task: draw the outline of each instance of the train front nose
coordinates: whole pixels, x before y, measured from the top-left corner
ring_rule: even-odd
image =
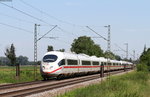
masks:
[[[47,54],[49,55],[45,55],[43,58],[42,67],[41,67],[43,72],[48,72],[52,71],[55,67],[54,67],[56,63],[56,60],[59,58],[57,56],[52,54]]]
[[[61,67],[59,67],[58,63],[59,61],[58,60],[58,56],[54,54],[48,54],[44,56],[43,59],[41,66],[41,73],[43,78],[46,78],[55,77],[59,74],[60,68],[59,70],[57,69]]]
[[[53,70],[54,69],[54,65],[50,63],[43,63],[42,66],[42,71],[45,72],[49,72]]]
[[[51,71],[54,71],[54,67],[53,64],[49,63],[43,63],[41,67],[41,73],[44,78],[52,77],[57,76]]]

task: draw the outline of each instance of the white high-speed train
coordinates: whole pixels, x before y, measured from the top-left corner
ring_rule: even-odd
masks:
[[[86,74],[96,73],[100,72],[100,67],[102,66],[104,67],[104,71],[108,71],[119,70],[126,68],[132,68],[133,64],[129,62],[124,61],[110,60],[102,57],[90,56],[83,54],[79,54],[63,52],[55,51],[50,51],[52,52],[47,52],[44,56],[42,60],[42,62],[40,68],[41,73],[42,77],[46,80],[49,78],[54,77],[58,78],[70,76]]]

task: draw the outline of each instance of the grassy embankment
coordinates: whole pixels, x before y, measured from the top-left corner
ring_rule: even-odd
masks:
[[[34,67],[32,66],[21,66],[20,69],[20,76],[18,79],[16,76],[16,67],[11,66],[7,67],[9,66],[3,67],[5,66],[2,67],[1,65],[0,70],[0,83],[12,83],[23,82],[34,81],[35,80],[34,77]],[[37,75],[37,79],[40,80],[42,79],[40,75],[40,71],[38,66]]]
[[[57,97],[150,97],[150,73],[146,72],[137,72],[136,71],[123,75],[119,76],[115,76],[111,77],[109,80],[104,81],[101,83],[95,85],[91,85],[86,87],[77,89],[64,94]]]

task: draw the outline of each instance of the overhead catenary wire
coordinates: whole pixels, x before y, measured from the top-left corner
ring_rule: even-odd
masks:
[[[35,19],[44,23],[48,24],[52,26],[55,26],[53,25],[52,25],[45,21],[41,19],[27,13],[14,7],[1,2],[0,1],[1,4],[13,9],[17,11],[22,13],[23,14]],[[33,6],[28,4],[29,6],[41,12],[42,13],[43,13],[48,16],[52,18],[61,22],[65,22],[65,21],[60,20],[55,17],[54,17],[39,9],[34,7]],[[14,28],[19,30],[23,30],[24,31],[33,33],[33,32],[23,29],[24,28],[14,27],[14,26],[2,23],[0,23],[0,24]],[[105,40],[108,41],[108,40],[99,34],[94,31],[94,33],[95,33]],[[69,32],[67,31],[66,31],[63,29],[59,27],[58,27],[61,31],[65,32]],[[71,34],[73,35],[78,37],[78,36],[72,33]],[[19,0],[21,1],[25,3],[23,0]],[[76,25],[74,24],[70,24],[74,26]],[[21,20],[21,21],[23,20],[19,19],[17,20]],[[132,55],[131,53],[130,55]],[[26,4],[27,4],[27,3],[26,2]],[[70,23],[68,23],[68,24],[69,24]],[[88,27],[88,26],[87,25],[87,27]],[[91,28],[91,30],[92,30],[92,29]],[[66,23],[67,23],[67,22],[66,22]]]
[[[44,38],[55,39],[60,37],[42,37]]]
[[[50,32],[58,26],[56,24],[55,26],[42,36],[36,41],[38,41],[44,37]]]
[[[65,44],[70,45],[70,43],[68,43],[68,42],[58,38],[61,38],[59,37],[45,37],[43,38],[47,38],[51,40],[52,39],[58,41],[59,41],[60,44],[60,41],[62,45],[62,43]]]
[[[51,24],[49,24],[49,23],[45,21],[32,15],[29,14],[21,10],[20,10],[14,7],[1,2],[0,2],[1,4],[13,9],[32,18],[36,19],[36,20],[43,22],[43,23],[49,24],[50,26],[55,26],[55,25],[51,25]],[[36,8],[22,0],[19,0],[25,4],[33,8],[33,9],[40,11],[41,13],[44,13],[45,15],[49,15],[50,16],[49,14],[37,8]],[[68,31],[67,31],[59,27],[57,28],[60,29],[62,32],[67,32],[68,33]],[[75,35],[75,34],[71,33],[73,35],[75,36],[78,37],[78,35]],[[72,26],[75,26],[76,24],[72,24]],[[59,19],[58,19],[54,17],[55,19],[59,20]],[[79,26],[79,27],[84,27],[84,26]],[[61,20],[60,20],[62,22]],[[70,32],[69,32],[70,33]]]
[[[127,51],[122,48],[116,44],[113,44],[120,49],[125,52],[127,52]],[[128,53],[131,55],[129,56],[135,56],[129,52]]]
[[[30,21],[25,20],[15,17],[13,17],[13,16],[2,13],[0,13],[1,16],[5,16],[16,20],[28,23],[33,24],[35,23]]]
[[[1,4],[5,6],[13,9],[25,15],[37,20],[44,23],[48,24],[50,26],[55,26],[55,25],[50,24],[47,22],[41,19],[27,13],[21,10],[14,7],[1,2],[0,3]]]
[[[77,37],[79,36],[75,34],[65,30],[59,26],[56,27],[63,32],[72,34],[73,36]]]
[[[8,7],[13,9],[17,11],[30,17],[42,22],[50,25],[50,26],[54,26],[56,25],[52,25],[44,21],[43,20],[33,16],[23,11],[16,8],[12,6],[10,6],[4,3],[0,2],[0,4],[1,4]],[[60,27],[57,28],[59,29],[63,32],[64,32],[71,33],[65,30]],[[72,33],[71,34],[73,35],[77,37],[78,37],[78,36]]]
[[[6,26],[16,29],[20,30],[34,34],[33,33],[32,31],[29,31],[25,29],[18,27],[7,24],[3,23],[0,22],[0,24]]]
[[[109,40],[107,39],[101,35],[99,34],[88,26],[86,26],[86,27],[99,36],[100,36],[101,39],[102,38],[107,41]],[[116,44],[115,44],[118,48],[125,52],[127,52],[127,51],[123,49],[119,46]],[[133,55],[132,54],[128,52],[132,57]],[[94,38],[98,38],[99,37],[92,37]]]
[[[60,41],[68,45],[69,45],[71,44],[61,39],[58,39],[59,38],[61,37],[45,37],[45,35],[46,35],[51,31],[55,28],[52,29],[45,34],[43,35],[39,35],[44,38],[55,39],[55,40]],[[5,26],[9,27],[20,30],[31,33],[31,34],[35,34],[31,31],[29,31],[25,29],[18,27],[10,25],[3,23],[0,22],[0,24]],[[39,39],[41,39],[40,37]],[[57,25],[57,27],[58,27],[58,26]],[[57,39],[56,39],[56,38],[57,38]]]
[[[103,39],[107,41],[109,40],[107,39],[98,33],[93,30],[88,26],[86,26],[86,27],[99,36]]]
[[[59,22],[73,26],[83,27],[83,26],[76,24],[71,23],[57,18],[51,15],[46,12],[42,11],[41,9],[37,8],[32,5],[28,3],[23,0],[20,0],[22,3],[26,5],[35,10],[40,12],[40,13],[44,14],[49,17],[53,19],[58,21]]]
[[[64,43],[65,44],[70,45],[70,43],[61,39],[54,39],[56,40]]]
[[[125,50],[116,44],[114,44],[114,45],[123,51],[126,52],[126,50]]]

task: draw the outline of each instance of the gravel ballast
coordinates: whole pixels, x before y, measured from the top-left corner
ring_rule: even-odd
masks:
[[[78,88],[85,87],[89,85],[96,84],[102,81],[106,80],[107,77],[102,77],[104,78],[100,78],[89,81],[84,82],[72,85],[63,87],[61,88],[51,90],[36,94],[34,94],[26,97],[53,97],[58,95],[63,94],[70,91]],[[113,76],[120,75],[127,73],[127,72],[123,72],[118,74],[113,75]],[[133,70],[129,71],[128,72],[132,72]]]

